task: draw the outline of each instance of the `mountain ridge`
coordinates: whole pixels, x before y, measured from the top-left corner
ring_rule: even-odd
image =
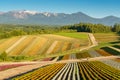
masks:
[[[112,16],[112,15],[101,18],[95,18],[88,15],[82,12],[78,12],[69,14],[63,13],[58,13],[42,12],[33,11],[25,10],[14,10],[16,11],[0,12],[0,23],[3,24],[38,24],[53,25],[65,25],[78,23],[82,22],[87,23],[93,23],[98,24],[98,23],[106,25],[114,25],[116,23],[120,23],[120,18],[115,16]]]

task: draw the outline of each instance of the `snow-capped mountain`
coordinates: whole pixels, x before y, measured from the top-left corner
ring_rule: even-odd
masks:
[[[81,12],[73,13],[72,14],[58,13],[42,12],[33,11],[25,10],[21,10],[17,11],[16,9],[16,11],[0,12],[0,23],[5,24],[41,24],[50,25],[48,24],[53,25],[60,25],[73,24],[81,22],[97,23],[101,23],[107,25],[112,25],[116,23],[120,23],[120,18],[113,16],[109,16],[102,18],[94,18],[87,15]]]

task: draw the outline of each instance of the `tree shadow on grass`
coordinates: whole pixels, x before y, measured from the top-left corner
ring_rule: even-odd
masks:
[[[101,49],[113,55],[119,55],[120,53],[117,51],[108,47],[102,47]]]
[[[120,41],[117,41],[113,42],[108,42],[111,44],[116,44],[120,43]]]
[[[116,34],[120,36],[120,31]]]
[[[120,45],[115,45],[111,46],[114,47],[120,49]]]
[[[119,36],[118,38],[120,41],[120,31],[116,34]]]

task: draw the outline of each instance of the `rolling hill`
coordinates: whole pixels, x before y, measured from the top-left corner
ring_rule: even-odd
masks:
[[[68,50],[77,48],[81,46],[82,48],[82,45],[86,45],[87,46],[88,44],[89,43],[88,40],[88,38],[86,38],[86,40],[83,39],[83,41],[81,37],[81,40],[73,38],[56,35],[50,34],[45,34],[41,35],[31,35],[21,36],[4,39],[1,39],[0,42],[0,53],[3,53],[5,51],[9,56],[24,55],[28,56],[41,55],[48,55],[52,53],[53,54]],[[85,35],[87,36],[87,34],[79,34],[81,35]],[[87,43],[88,41],[88,43],[87,44],[86,41],[87,39]]]

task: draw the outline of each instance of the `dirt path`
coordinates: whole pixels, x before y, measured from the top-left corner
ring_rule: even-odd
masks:
[[[92,44],[86,47],[80,49],[80,51],[87,50],[93,47],[98,45],[98,44],[93,34],[91,33],[88,34],[89,38],[89,39]]]
[[[91,33],[88,34],[92,44],[93,45],[95,46],[98,45],[98,44],[93,34]]]
[[[113,59],[120,58],[120,56],[103,56],[99,57],[89,58],[77,59],[73,59],[67,60],[63,60],[55,62],[56,63],[68,63],[79,62],[92,61],[98,60],[109,59]]]

